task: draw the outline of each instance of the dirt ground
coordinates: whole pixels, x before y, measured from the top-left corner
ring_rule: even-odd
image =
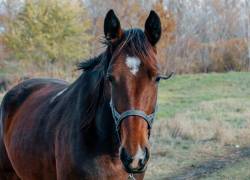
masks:
[[[230,166],[247,158],[250,160],[250,148],[242,148],[244,149],[240,149],[225,157],[221,157],[221,158],[210,160],[198,165],[193,165],[189,167],[187,167],[182,170],[175,175],[174,176],[162,178],[162,179],[171,180],[182,180],[197,179],[201,179],[211,174],[221,170],[226,167]]]

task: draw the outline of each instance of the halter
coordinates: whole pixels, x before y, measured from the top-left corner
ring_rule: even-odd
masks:
[[[117,132],[118,132],[122,121],[126,118],[130,116],[139,116],[143,118],[147,123],[148,125],[148,129],[151,129],[152,127],[153,122],[155,118],[155,115],[157,111],[157,104],[155,107],[154,112],[148,115],[143,111],[139,110],[133,109],[128,110],[120,114],[116,109],[114,105],[113,106],[112,98],[110,101],[110,106],[112,113],[112,115],[115,121],[116,127]],[[170,78],[171,78],[174,73],[173,72],[166,76],[158,76],[162,79],[166,80]]]
[[[131,116],[137,116],[141,117],[146,121],[148,125],[148,129],[151,129],[154,121],[157,110],[157,104],[155,107],[154,112],[148,115],[143,111],[139,110],[133,109],[128,110],[120,114],[116,109],[114,105],[113,106],[112,97],[110,101],[110,106],[113,118],[115,121],[117,134],[119,142],[120,142],[120,138],[119,133],[120,126],[123,120],[128,117]],[[136,180],[136,178],[134,176],[134,174],[130,173],[128,177],[128,180]],[[165,80],[169,79],[173,75],[173,71],[170,75],[166,76],[159,77]],[[149,130],[149,134],[150,136],[150,132]]]
[[[150,128],[151,130],[153,122],[155,118],[155,116],[157,109],[157,105],[155,108],[154,112],[151,114],[147,115],[144,111],[133,109],[128,110],[120,114],[115,108],[111,99],[110,104],[110,105],[113,117],[115,121],[117,132],[120,128],[120,126],[123,120],[128,117],[131,116],[137,116],[141,117],[147,122],[149,130]]]

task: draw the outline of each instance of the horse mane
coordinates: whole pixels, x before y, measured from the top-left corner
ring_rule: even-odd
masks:
[[[144,64],[149,66],[154,69],[157,69],[155,61],[154,53],[151,53],[153,49],[146,37],[143,31],[139,29],[132,29],[124,31],[123,36],[121,40],[117,45],[113,53],[111,45],[107,45],[106,51],[97,56],[86,61],[80,62],[77,66],[77,70],[83,70],[83,72],[79,78],[74,82],[72,86],[74,90],[85,88],[81,91],[80,100],[84,106],[80,108],[76,108],[79,112],[85,115],[80,119],[81,129],[85,129],[91,125],[95,118],[97,109],[99,104],[105,100],[104,94],[105,86],[105,76],[111,59],[120,53],[120,52],[124,47],[127,53],[135,55],[141,58]],[[153,59],[153,61],[148,61],[148,58]],[[104,44],[108,44],[106,41]],[[88,104],[85,103],[88,102]]]
[[[83,61],[78,64],[77,65],[77,69],[80,70],[87,71],[92,70],[95,66],[99,64],[103,58],[103,53],[98,56],[85,61]]]

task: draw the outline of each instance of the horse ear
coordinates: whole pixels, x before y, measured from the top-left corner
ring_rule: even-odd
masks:
[[[106,15],[104,22],[104,31],[105,37],[108,41],[112,41],[111,42],[116,40],[120,38],[122,34],[122,30],[120,25],[120,21],[119,20],[112,9],[111,10],[110,9]]]
[[[151,10],[151,11],[145,23],[145,33],[150,43],[154,46],[159,40],[161,36],[161,22],[159,17],[155,11]]]

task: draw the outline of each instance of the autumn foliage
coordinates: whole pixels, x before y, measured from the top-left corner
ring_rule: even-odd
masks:
[[[158,52],[158,59],[160,63],[160,68],[163,73],[167,73],[171,71],[178,73],[187,73],[237,71],[250,71],[250,17],[249,4],[247,0],[237,1],[229,0],[213,1],[202,1],[198,0],[188,1],[181,0],[171,1],[158,0],[154,1],[148,1],[126,0],[122,1],[108,0],[103,1],[95,0],[88,1],[72,0],[27,0],[23,1],[17,0],[7,0],[2,2],[5,9],[1,15],[1,27],[4,27],[4,31],[0,33],[1,47],[1,61],[17,61],[22,62],[30,60],[38,64],[46,62],[53,63],[58,62],[72,69],[72,64],[90,57],[98,55],[104,49],[104,45],[99,42],[103,40],[103,18],[106,12],[111,8],[115,10],[121,21],[122,28],[144,28],[144,24],[150,10],[153,9],[159,14],[162,22],[162,37],[157,46]]]
[[[2,35],[6,47],[11,50],[10,57],[19,60],[30,60],[36,63],[41,63],[45,61],[55,62],[56,61],[76,61],[89,54],[89,46],[88,41],[91,37],[87,32],[90,28],[91,25],[89,19],[86,18],[87,13],[80,1],[56,0],[41,0],[37,1],[31,0],[27,0],[21,10],[15,16],[6,20],[5,27],[6,31]]]

